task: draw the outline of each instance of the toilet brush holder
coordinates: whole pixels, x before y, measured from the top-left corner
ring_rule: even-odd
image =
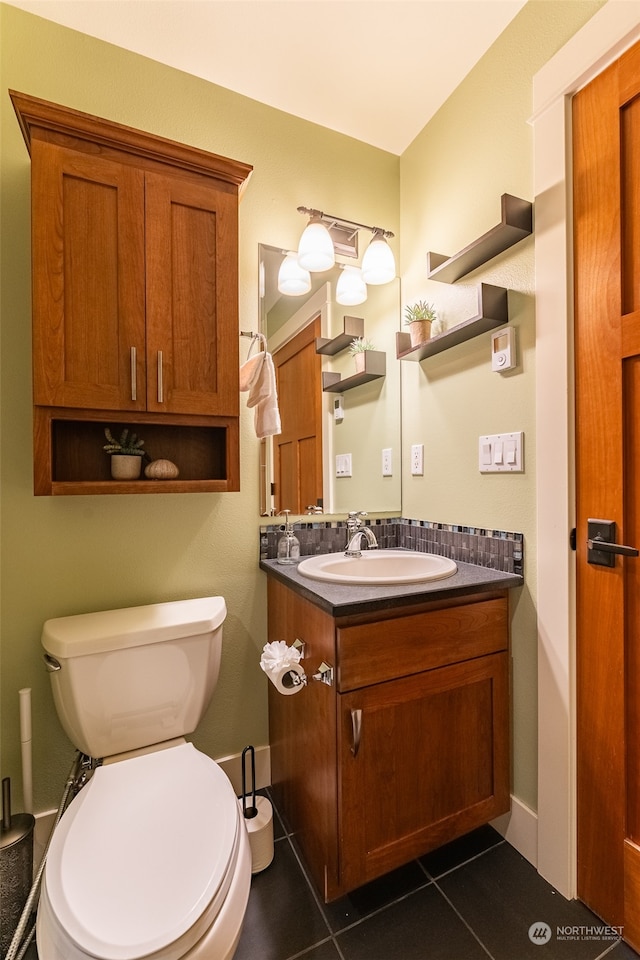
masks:
[[[252,875],[260,872],[271,864],[274,854],[273,829],[273,808],[267,797],[256,796],[255,783],[255,751],[253,746],[246,746],[242,753],[242,796],[239,802],[241,806],[245,825],[248,833],[252,859]],[[251,763],[251,789],[247,792],[246,765],[246,759],[248,753]]]
[[[30,892],[33,878],[33,837],[35,818],[30,814],[11,815],[10,781],[8,777],[2,780],[2,828],[0,834],[0,902],[2,906],[0,912],[0,956],[4,957],[8,950]]]

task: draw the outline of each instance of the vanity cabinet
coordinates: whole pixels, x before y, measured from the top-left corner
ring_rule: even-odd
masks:
[[[376,614],[334,618],[274,578],[269,578],[269,640],[305,641],[304,670],[310,678],[323,660],[334,667],[333,686],[311,680],[294,696],[282,696],[270,683],[269,698],[272,782],[277,801],[297,839],[321,895],[329,901],[477,827],[509,809],[509,671],[507,594],[501,591]]]
[[[209,153],[17,93],[11,95],[31,156],[32,210],[33,367],[36,493],[151,492],[145,481],[121,485],[108,479],[108,457],[101,451],[104,425],[127,424],[146,439],[144,427],[151,426],[156,440],[150,455],[177,460],[181,479],[161,484],[164,493],[192,489],[238,489],[239,362],[237,290],[238,198],[251,167]],[[216,448],[203,456],[184,442],[181,431],[197,427],[199,440]],[[95,445],[103,456],[99,468],[91,448]]]

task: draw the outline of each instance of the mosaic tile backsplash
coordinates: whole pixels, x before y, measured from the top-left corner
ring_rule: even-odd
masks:
[[[523,534],[519,533],[404,518],[364,520],[373,530],[380,548],[402,547],[443,556],[459,561],[486,567],[508,573],[523,575],[524,551]],[[301,556],[306,556],[345,551],[347,536],[346,521],[314,522],[296,522],[294,529],[300,544]],[[277,543],[281,535],[280,526],[260,526],[260,559],[275,559],[277,555]]]

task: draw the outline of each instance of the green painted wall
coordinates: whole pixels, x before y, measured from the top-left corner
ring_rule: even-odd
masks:
[[[526,804],[536,807],[535,431],[553,426],[534,423],[534,265],[531,239],[453,287],[426,281],[426,251],[452,254],[496,224],[502,192],[532,198],[531,80],[535,73],[603,4],[589,0],[531,0],[400,159],[185,74],[0,4],[1,228],[1,525],[2,774],[19,779],[18,688],[30,685],[34,694],[35,807],[42,810],[57,803],[73,750],[59,726],[40,659],[39,635],[44,618],[77,612],[210,593],[223,593],[228,605],[221,676],[213,704],[194,740],[215,758],[267,741],[266,688],[257,661],[265,636],[266,594],[264,577],[257,569],[257,449],[250,415],[243,411],[241,442],[241,493],[224,495],[34,498],[31,492],[29,161],[6,91],[10,87],[251,163],[255,169],[240,210],[240,324],[246,330],[257,321],[257,248],[260,241],[290,249],[301,230],[300,204],[329,209],[364,223],[383,223],[401,235],[402,304],[422,296],[435,301],[449,325],[476,313],[475,284],[480,279],[509,287],[513,325],[519,329],[519,369],[504,377],[490,372],[486,336],[422,364],[403,364],[403,444],[425,443],[425,477],[410,478],[404,455],[403,515],[525,531],[527,584],[513,604],[514,791]],[[477,438],[479,434],[524,429],[526,473],[517,477],[484,477],[477,472]]]
[[[490,340],[487,334],[420,364],[406,363],[402,379],[403,440],[405,451],[403,478],[403,516],[524,532],[526,586],[512,595],[513,781],[514,794],[535,810],[537,802],[536,511],[536,430],[552,429],[553,425],[535,423],[535,274],[533,237],[527,239],[453,285],[427,280],[426,251],[451,256],[500,222],[500,197],[504,192],[533,201],[533,139],[528,119],[532,110],[532,76],[603,4],[599,2],[530,1],[401,157],[402,305],[421,298],[434,302],[447,327],[477,314],[477,286],[481,281],[509,288],[510,322],[517,330],[519,366],[507,374],[493,373],[490,366]],[[478,468],[478,436],[524,430],[525,473],[517,475],[480,475]],[[413,442],[425,444],[425,477],[409,477],[407,450]]]
[[[399,158],[159,64],[3,4],[0,8],[0,73],[2,228],[2,340],[1,344],[2,516],[2,775],[14,778],[15,809],[20,809],[18,689],[31,686],[34,710],[34,789],[36,810],[57,805],[74,750],[59,726],[41,659],[40,634],[44,619],[85,611],[210,594],[224,594],[228,606],[221,673],[214,700],[194,741],[214,758],[267,743],[266,681],[257,664],[266,633],[266,589],[264,575],[258,569],[258,463],[252,411],[242,410],[240,494],[39,498],[32,496],[30,334],[29,158],[6,89],[11,88],[254,164],[254,172],[240,207],[240,327],[255,328],[258,315],[258,242],[295,248],[304,222],[295,209],[299,204],[332,210],[363,223],[385,223],[397,232],[399,221]]]

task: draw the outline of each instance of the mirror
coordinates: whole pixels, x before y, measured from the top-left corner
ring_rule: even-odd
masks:
[[[271,515],[286,507],[296,517],[312,511],[305,509],[320,501],[324,514],[344,514],[357,509],[373,512],[401,512],[400,363],[396,358],[396,333],[400,326],[400,282],[397,278],[389,284],[368,287],[367,301],[357,306],[347,307],[335,303],[336,284],[341,270],[340,263],[327,272],[311,274],[312,290],[303,296],[289,296],[278,293],[277,276],[284,254],[282,249],[260,244],[259,248],[260,308],[260,327],[276,366],[283,435],[262,441],[260,515]],[[373,342],[376,352],[366,363],[378,374],[362,383],[355,375],[354,359],[346,348],[333,351],[345,341],[344,334],[362,328],[364,337]],[[391,475],[383,476],[383,450],[391,450]],[[341,379],[336,392],[324,390],[320,378],[324,375],[325,381]],[[317,355],[317,338],[326,342],[322,348],[330,352]],[[318,437],[313,426],[306,428],[307,421],[316,418]],[[317,372],[318,381],[311,395],[310,383]],[[293,356],[301,363],[294,374]],[[316,414],[302,412],[305,405]],[[351,266],[353,261],[345,259],[340,262]],[[344,458],[350,454],[350,469]]]

